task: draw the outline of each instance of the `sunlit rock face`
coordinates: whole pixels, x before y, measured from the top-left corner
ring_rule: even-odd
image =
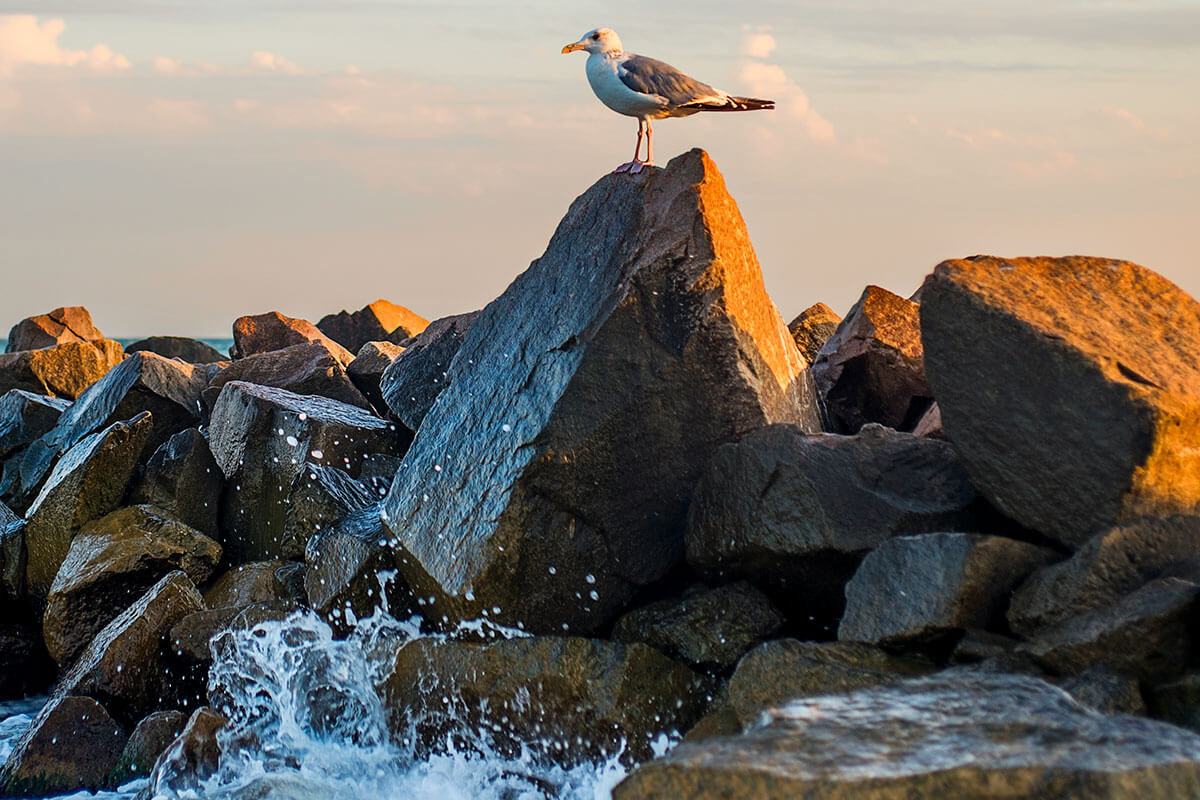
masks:
[[[396,565],[425,601],[429,617],[451,621],[482,614],[540,632],[589,632],[612,618],[641,587],[661,577],[682,558],[684,518],[692,487],[714,448],[772,421],[791,421],[815,431],[820,425],[805,362],[767,293],[743,221],[714,164],[698,149],[640,177],[606,176],[574,202],[542,257],[475,318],[449,370],[450,381],[425,417],[384,504],[385,523],[396,538]]]

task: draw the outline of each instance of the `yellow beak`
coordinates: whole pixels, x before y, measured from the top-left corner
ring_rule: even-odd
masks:
[[[581,42],[571,43],[563,47],[561,52],[564,54],[570,53],[584,48],[585,44]]]

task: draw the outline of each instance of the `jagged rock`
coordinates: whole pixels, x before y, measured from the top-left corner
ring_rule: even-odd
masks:
[[[422,638],[408,642],[398,649],[393,668],[381,687],[393,731],[405,732],[413,720],[427,744],[441,744],[449,724],[494,731],[497,747],[505,752],[518,752],[524,745],[542,757],[553,757],[560,763],[571,763],[624,751],[623,759],[642,759],[651,755],[651,742],[663,732],[687,729],[702,714],[707,680],[649,647],[571,637],[527,637],[480,644]]]
[[[97,433],[84,437],[58,461],[39,495],[30,507],[24,532],[26,555],[26,589],[38,602],[44,599],[70,547],[72,539],[83,525],[112,511],[124,497],[140,457],[152,433],[153,426],[150,413],[144,412],[127,422],[115,422]]]
[[[182,732],[188,720],[187,715],[177,709],[152,713],[141,720],[133,730],[114,768],[107,778],[106,784],[114,788],[136,778],[148,776],[157,760],[177,738]]]
[[[371,405],[356,387],[336,354],[323,344],[306,342],[279,349],[247,356],[231,363],[213,376],[203,394],[205,404],[212,408],[223,386],[232,381],[240,381],[279,388],[301,395],[319,395],[370,411]]]
[[[933,396],[924,374],[918,304],[875,286],[869,286],[822,348],[812,364],[813,378],[835,432],[853,433],[870,421],[899,430],[911,430],[932,403]]]
[[[161,445],[148,460],[142,474],[129,494],[132,503],[155,505],[176,519],[210,537],[218,536],[218,513],[223,480],[223,473],[213,457],[206,438],[195,428],[189,428],[174,435]]]
[[[352,352],[357,352],[368,342],[375,341],[407,339],[416,336],[428,326],[429,322],[405,307],[380,299],[353,313],[343,311],[323,317],[316,325],[320,331]]]
[[[145,794],[146,798],[176,795],[184,791],[192,791],[215,772],[220,764],[221,748],[216,734],[227,724],[227,719],[212,707],[200,707],[192,714],[182,732],[163,754],[155,765]]]
[[[76,694],[92,697],[103,703],[118,720],[131,724],[170,702],[182,690],[178,677],[169,669],[165,659],[167,636],[174,623],[187,614],[203,608],[203,600],[183,571],[176,571],[168,574],[100,631],[80,656],[74,667],[62,678],[56,690],[57,695]]]
[[[803,311],[789,323],[788,328],[801,353],[810,364],[815,360],[820,350],[836,331],[842,319],[833,310],[823,303],[816,303]]]
[[[6,352],[26,351],[52,347],[63,343],[99,341],[106,338],[94,325],[89,312],[85,307],[60,307],[48,313],[24,319],[10,330],[7,342]]]
[[[294,479],[288,497],[283,539],[280,546],[279,556],[289,559],[304,558],[306,545],[312,537],[346,515],[371,505],[376,499],[366,486],[350,477],[340,469],[309,462]]]
[[[124,609],[139,598],[169,571],[182,569],[194,584],[205,583],[221,559],[221,545],[194,529],[167,516],[154,506],[140,505],[120,509],[84,526],[71,542],[70,549],[50,588],[43,620],[43,631],[48,652],[61,665],[70,665],[96,634]]]
[[[206,364],[227,361],[228,357],[210,345],[193,338],[173,336],[153,336],[132,343],[125,348],[127,353],[147,351],[155,353],[166,358],[176,358],[192,364]]]
[[[368,454],[401,455],[406,440],[395,425],[347,404],[315,396],[299,396],[288,391],[234,381],[225,385],[213,411],[209,434],[210,448],[227,481],[222,502],[225,554],[234,563],[273,558],[282,554],[287,510],[287,498],[296,477],[304,471],[306,460],[337,466],[355,477]]]
[[[1091,668],[1062,682],[1061,688],[1081,703],[1103,714],[1130,714],[1145,715],[1147,710],[1138,682],[1135,678],[1117,673],[1103,666]]]
[[[364,344],[357,351],[356,357],[345,370],[356,387],[370,402],[377,411],[386,414],[389,410],[381,391],[381,381],[386,370],[405,349],[401,346],[385,341],[371,341]]]
[[[207,590],[204,597],[206,606],[211,609],[234,607],[242,608],[253,603],[284,604],[303,604],[305,600],[303,565],[283,560],[273,560],[238,565],[219,577]]]
[[[407,588],[398,577],[393,577],[383,588],[380,573],[388,571],[391,562],[386,533],[379,516],[379,505],[375,504],[349,514],[331,526],[321,530],[309,540],[304,556],[309,567],[305,575],[305,588],[309,605],[339,630],[347,630],[355,620],[370,616],[385,604],[392,616],[400,617],[409,602]]]
[[[0,392],[21,389],[37,394],[73,399],[123,360],[125,355],[121,345],[115,341],[105,339],[93,342],[73,342],[43,349],[0,354]]]
[[[1059,674],[1069,675],[1079,673],[1093,666],[1101,666],[1145,680],[1160,680],[1181,673],[1188,664],[1193,653],[1195,618],[1200,586],[1178,578],[1162,578],[1150,582],[1135,592],[1113,603],[1042,629],[1019,649],[1033,656],[1041,665]]]
[[[405,345],[405,349],[384,371],[380,380],[380,392],[388,409],[411,430],[416,430],[440,394],[450,382],[450,367],[479,311],[437,319]]]
[[[746,581],[711,589],[702,586],[678,599],[659,601],[630,612],[620,618],[613,629],[612,639],[623,642],[642,642],[677,660],[699,669],[725,671],[733,667],[744,653],[781,627],[786,620],[763,594]]]
[[[38,797],[75,792],[84,789],[94,791],[100,788],[105,778],[118,761],[127,736],[102,705],[89,697],[59,696],[48,701],[26,732],[18,740],[0,772],[0,792],[6,797]]]
[[[8,602],[21,600],[24,596],[26,557],[24,534],[25,522],[0,501],[0,608]]]
[[[811,636],[830,638],[844,607],[843,588],[866,553],[894,536],[941,530],[975,530],[978,496],[948,443],[921,438],[868,424],[856,436],[807,435],[797,426],[773,425],[755,431],[738,442],[717,449],[695,489],[689,515],[686,543],[688,563],[707,578],[740,577],[755,583]]]
[[[1045,626],[1109,605],[1155,578],[1167,575],[1173,568],[1186,561],[1200,558],[1200,516],[1175,516],[1167,518],[1142,518],[1114,527],[1091,538],[1069,559],[1034,572],[1015,592],[1007,616],[1013,631],[1028,635]]]
[[[0,396],[0,461],[7,458],[53,428],[63,412],[71,405],[69,401],[16,389],[12,389]]]
[[[946,437],[942,423],[941,412],[939,407],[935,401],[921,417],[917,422],[912,431],[914,435],[925,437],[945,440]]]
[[[840,640],[895,645],[903,643],[935,643],[961,634],[966,628],[1001,629],[1013,588],[1035,570],[1055,558],[1053,550],[1002,537],[960,533],[933,533],[888,540],[866,557],[845,589],[846,607],[837,633]]]
[[[1158,722],[1127,716],[1106,716],[1088,710],[1042,680],[1023,676],[951,673],[843,695],[810,698],[774,711],[768,723],[743,735],[680,745],[665,758],[641,766],[614,790],[614,800],[649,798],[812,798],[882,800],[905,798],[1051,798],[1081,800],[1100,797],[1165,800],[1200,795],[1200,736]]]
[[[1174,679],[1155,684],[1148,689],[1147,698],[1150,713],[1156,717],[1200,733],[1200,672],[1190,671]]]
[[[1080,545],[1096,532],[1141,515],[1163,516],[1200,511],[1200,344],[1200,304],[1155,272],[1127,262],[1085,257],[1010,259],[981,256],[939,264],[922,289],[921,316],[927,375],[938,399],[946,430],[977,487],[1007,516],[1071,546]]]
[[[53,663],[46,656],[39,631],[35,625],[22,621],[15,621],[11,619],[20,609],[11,609],[6,612],[9,619],[0,621],[0,700],[28,697],[44,690],[54,677]]]
[[[438,621],[473,618],[486,608],[507,625],[522,621],[533,632],[590,632],[613,618],[640,588],[660,579],[682,559],[684,518],[693,485],[714,448],[772,421],[790,421],[820,427],[805,364],[769,298],[739,213],[709,157],[697,149],[633,181],[607,175],[574,203],[542,256],[474,320],[455,358],[451,380],[424,418],[385,502],[384,522],[397,539],[396,566],[419,595],[435,598],[428,615]]]
[[[234,322],[233,331],[234,343],[230,353],[235,360],[262,353],[279,350],[298,344],[317,343],[324,345],[344,367],[353,360],[353,355],[344,347],[323,333],[314,325],[306,320],[288,317],[277,312],[268,312],[264,314],[240,317]]]
[[[829,642],[821,643],[783,639],[763,643],[742,658],[730,679],[728,689],[729,706],[742,728],[753,724],[764,710],[797,698],[848,692],[863,688],[886,685],[933,671],[933,665],[929,662],[891,654],[873,645],[849,642]]]

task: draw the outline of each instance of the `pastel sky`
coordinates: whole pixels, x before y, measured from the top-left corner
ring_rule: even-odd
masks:
[[[774,299],[786,319],[819,300],[843,314],[869,282],[909,295],[939,260],[979,253],[1013,256],[1080,253],[1134,259],[1200,296],[1200,3],[1195,0],[814,0],[531,2],[379,0],[0,0],[0,328],[60,305],[85,304],[106,334],[226,336],[236,316],[272,310],[312,319],[384,297],[432,318],[482,307],[540,254],[571,200],[632,152],[636,122],[602,108],[585,83],[583,54],[560,55],[561,46],[600,24],[617,29],[627,49],[660,58],[729,92],[776,98],[777,111],[664,120],[654,128],[659,163],[695,145],[709,150],[743,211]]]

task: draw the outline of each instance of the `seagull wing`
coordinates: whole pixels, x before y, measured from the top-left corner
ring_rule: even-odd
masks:
[[[711,104],[716,105],[726,105],[730,99],[726,94],[690,77],[664,62],[644,56],[631,55],[619,64],[618,75],[624,85],[636,92],[647,95],[657,95],[666,99],[671,107]]]

